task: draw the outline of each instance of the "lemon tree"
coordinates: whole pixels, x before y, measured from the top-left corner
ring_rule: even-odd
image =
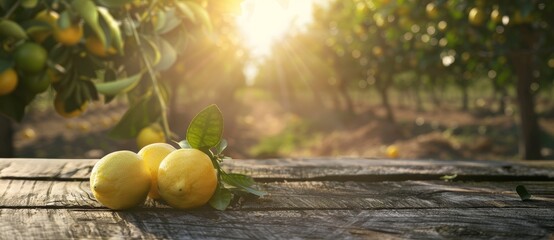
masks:
[[[125,95],[130,103],[129,110],[111,132],[111,136],[122,138],[135,138],[140,130],[154,123],[161,124],[165,139],[171,137],[167,116],[168,87],[161,79],[162,73],[171,69],[179,56],[188,54],[186,44],[197,36],[203,35],[211,30],[211,23],[207,8],[212,1],[202,0],[162,0],[158,1],[132,0],[109,1],[105,0],[49,0],[43,1],[8,0],[0,2],[0,69],[2,78],[0,100],[0,113],[19,121],[23,118],[27,105],[33,101],[36,95],[50,89],[54,92],[52,102],[57,112],[64,117],[76,117],[86,111],[87,103],[94,101],[111,102],[116,95]]]
[[[467,111],[471,105],[470,94],[478,86],[491,86],[494,91],[492,97],[499,103],[498,112],[503,113],[507,96],[514,90],[517,101],[520,133],[520,154],[523,159],[540,159],[542,134],[535,108],[535,95],[546,89],[552,89],[554,72],[554,51],[550,44],[554,38],[554,2],[545,0],[488,1],[484,0],[397,0],[332,0],[327,7],[315,7],[313,22],[305,32],[288,34],[286,41],[288,45],[275,45],[272,57],[267,59],[261,68],[257,83],[273,88],[277,87],[286,88],[286,95],[275,91],[284,103],[297,101],[298,95],[309,92],[314,105],[332,99],[332,108],[353,113],[351,92],[373,90],[378,94],[388,120],[395,120],[389,92],[393,89],[399,92],[399,100],[408,100],[405,96],[413,96],[417,110],[424,110],[422,91],[428,90],[436,108],[440,107],[441,96],[451,86],[460,91],[460,110]],[[299,75],[296,67],[305,65],[309,71]],[[300,60],[289,59],[293,52]],[[277,71],[275,65],[283,66]]]

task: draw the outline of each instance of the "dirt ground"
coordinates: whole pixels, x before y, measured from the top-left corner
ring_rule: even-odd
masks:
[[[479,109],[463,112],[454,107],[418,112],[412,107],[395,107],[396,124],[384,120],[384,111],[378,104],[357,103],[355,114],[348,114],[331,111],[322,111],[315,114],[311,113],[309,119],[286,109],[271,99],[257,99],[246,94],[243,100],[245,110],[236,116],[226,116],[237,120],[231,136],[225,135],[229,142],[229,149],[226,154],[234,158],[307,157],[320,156],[357,156],[381,158],[387,157],[386,148],[392,145],[398,149],[399,158],[434,159],[490,159],[511,160],[519,158],[517,145],[518,133],[517,122],[513,112],[501,115]],[[51,107],[33,108],[29,111],[22,123],[18,124],[15,139],[16,153],[17,157],[51,158],[99,158],[110,152],[124,149],[138,151],[134,139],[118,140],[107,137],[107,133],[121,117],[126,109],[126,104],[120,101],[108,105],[92,104],[84,115],[75,119],[65,119],[55,114]],[[541,126],[545,133],[545,146],[542,153],[549,159],[554,158],[552,153],[553,143],[550,136],[554,135],[554,116],[544,109],[541,120]]]

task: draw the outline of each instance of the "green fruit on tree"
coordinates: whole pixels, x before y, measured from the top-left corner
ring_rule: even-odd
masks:
[[[26,89],[30,91],[32,93],[36,94],[44,92],[50,85],[50,80],[46,72],[41,72],[43,73],[35,74],[29,74],[24,76],[22,80],[22,82]]]
[[[35,73],[39,72],[45,68],[47,57],[47,53],[45,49],[41,46],[35,43],[27,42],[19,46],[15,50],[14,57],[16,65],[19,69],[25,72]]]

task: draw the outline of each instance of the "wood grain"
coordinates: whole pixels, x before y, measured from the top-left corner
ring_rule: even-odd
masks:
[[[516,207],[541,208],[554,206],[554,184],[550,182],[472,182],[468,183],[436,181],[406,181],[404,182],[279,182],[261,184],[260,188],[268,192],[267,196],[257,199],[240,199],[233,206],[233,210],[288,210],[311,209],[404,209],[429,208],[472,208],[489,207],[512,208]],[[88,182],[17,180],[0,180],[0,208],[105,208],[95,200],[89,188]],[[521,184],[525,185],[533,195],[533,201],[521,201],[514,188]],[[170,208],[164,204],[148,200],[143,208]]]
[[[257,211],[233,211],[219,212],[159,210],[155,211],[133,211],[119,212],[99,210],[75,209],[0,209],[0,226],[1,238],[19,239],[116,238],[140,238],[151,239],[155,238],[232,239],[257,239],[261,238],[274,239],[324,238],[329,239],[398,239],[402,238],[421,239],[449,238],[460,239],[545,239],[552,236],[554,229],[554,209],[530,209],[526,208],[500,209],[482,208],[480,209],[409,209],[357,210],[317,210]]]
[[[93,159],[81,159],[77,160],[59,159],[0,159],[0,178],[6,179],[15,178],[27,178],[53,180],[84,180],[88,179],[91,170],[97,160]]]
[[[190,238],[215,239],[226,238],[249,239],[256,238],[278,239],[319,238],[340,239],[432,239],[437,238],[470,239],[545,239],[554,238],[554,162],[539,161],[519,162],[347,159],[307,159],[230,160],[224,166],[234,172],[247,172],[263,183],[258,186],[270,194],[259,199],[247,198],[236,199],[229,211],[221,212],[206,207],[190,211],[180,211],[150,200],[143,206],[129,211],[112,211],[104,207],[93,198],[89,188],[88,177],[96,160],[30,159],[0,159],[0,239],[128,238],[156,239],[161,238]],[[525,185],[533,196],[531,201],[521,201],[515,190],[516,185]],[[436,180],[444,174],[459,174],[454,183]],[[458,181],[471,179],[476,181]]]
[[[430,160],[394,160],[372,159],[330,159],[320,158],[316,159],[278,159],[256,160],[226,160],[224,166],[228,171],[246,173],[263,182],[286,181],[373,181],[394,180],[398,181],[411,180],[435,180],[444,175],[458,174],[458,180],[491,180],[498,181],[517,180],[521,181],[530,180],[554,180],[554,161],[535,161],[513,162],[485,161],[452,161]],[[87,180],[94,163],[98,160],[90,159],[71,160],[63,159],[0,159],[0,179],[7,179],[80,180]]]

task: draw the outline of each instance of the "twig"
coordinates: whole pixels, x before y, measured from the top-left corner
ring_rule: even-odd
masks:
[[[15,2],[8,11],[3,17],[3,19],[8,19],[19,6],[21,3],[21,1],[19,0],[17,2],[16,0],[16,4]]]
[[[161,91],[158,85],[156,76],[152,68],[151,64],[149,60],[144,53],[141,53],[142,58],[146,65],[149,74],[153,84],[153,87],[162,111],[162,121],[163,129],[166,140],[166,141],[171,140],[170,137],[171,131],[170,133],[169,126],[167,116],[167,106],[163,98],[162,97]],[[139,38],[138,34],[135,28],[133,27],[132,29],[134,37],[138,47],[141,48],[141,42]],[[129,18],[130,20],[130,16],[128,16]]]

